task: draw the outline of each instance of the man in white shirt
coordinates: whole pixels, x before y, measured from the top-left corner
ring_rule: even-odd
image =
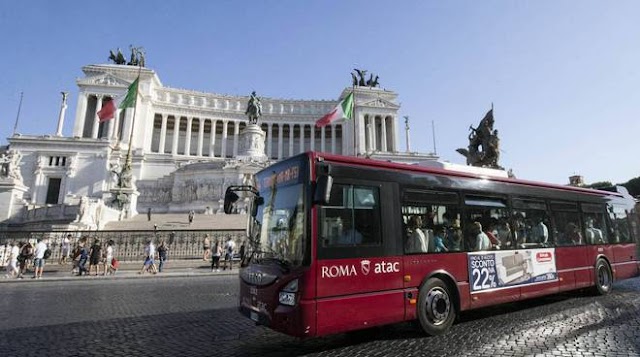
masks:
[[[35,269],[33,279],[40,279],[42,276],[43,270],[45,263],[44,255],[46,250],[47,250],[47,246],[42,239],[38,239],[35,249],[34,258],[34,265]]]
[[[481,223],[477,222],[474,222],[473,225],[475,230],[476,238],[476,251],[490,250],[491,246],[491,242],[487,235],[483,232]]]
[[[537,243],[543,243],[541,244],[547,243],[549,235],[547,226],[543,223],[542,219],[539,219],[537,224],[532,227],[532,233],[533,241]]]
[[[233,253],[235,249],[235,243],[231,237],[229,237],[225,245],[225,265],[222,270],[226,270],[228,264],[229,270],[232,270],[232,265]]]

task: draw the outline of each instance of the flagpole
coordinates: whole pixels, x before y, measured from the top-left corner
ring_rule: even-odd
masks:
[[[23,98],[23,92],[21,92],[20,97],[20,99],[17,113],[12,135],[16,135],[14,134],[16,133],[20,115]]]
[[[136,81],[137,81],[135,97],[134,104],[134,108],[132,116],[132,120],[129,140],[129,144],[126,159],[126,164],[131,170],[132,159],[131,155],[132,149],[132,141],[134,132],[136,115],[137,105],[137,101],[140,83],[139,81],[142,67],[141,63],[139,63],[139,68],[137,77]]]
[[[356,123],[357,117],[355,111],[356,98],[355,89],[355,84],[352,84],[353,101],[352,106],[353,106],[352,110],[353,120],[353,140],[354,156],[357,157],[358,155],[356,143]]]

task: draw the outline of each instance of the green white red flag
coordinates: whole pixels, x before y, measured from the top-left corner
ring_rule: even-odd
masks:
[[[117,108],[123,109],[130,107],[134,107],[136,103],[138,91],[138,86],[139,78],[135,78],[137,79],[129,85],[126,95],[118,97],[117,99],[112,99],[104,102],[102,109],[97,113],[100,122],[104,122],[114,118]],[[115,103],[119,101],[119,104]]]
[[[321,118],[316,121],[316,127],[323,127],[335,121],[343,118],[348,119],[353,119],[354,99],[353,92],[351,92],[330,112]]]

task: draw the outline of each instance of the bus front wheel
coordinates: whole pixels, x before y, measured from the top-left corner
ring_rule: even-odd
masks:
[[[430,336],[440,335],[446,332],[454,322],[456,314],[456,309],[450,289],[443,281],[437,278],[431,278],[425,282],[419,290],[418,303],[418,315],[421,327]]]
[[[609,294],[612,288],[613,278],[610,266],[606,261],[602,259],[598,259],[595,266],[595,287],[594,292],[599,295],[604,295]]]

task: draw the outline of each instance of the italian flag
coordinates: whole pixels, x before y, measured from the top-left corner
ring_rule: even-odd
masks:
[[[341,118],[349,119],[353,119],[354,99],[353,92],[351,92],[330,112],[321,118],[316,121],[316,127],[323,127],[331,123],[336,120],[343,119]]]
[[[118,97],[117,99],[111,99],[105,102],[101,110],[97,114],[100,122],[104,122],[114,118],[117,108],[123,109],[129,107],[135,106],[138,92],[138,87],[139,77],[133,82],[132,82],[128,88],[126,95]],[[115,103],[118,102],[119,104]]]

